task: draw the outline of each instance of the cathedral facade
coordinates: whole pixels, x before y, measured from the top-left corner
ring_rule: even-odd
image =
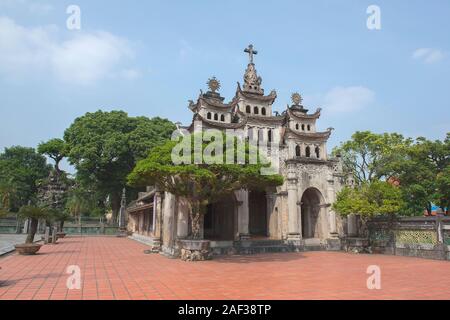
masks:
[[[257,53],[251,44],[245,51],[249,56],[249,62],[245,72],[242,86],[238,82],[235,96],[228,102],[219,94],[220,82],[214,78],[208,81],[209,90],[205,93],[201,92],[197,100],[189,102],[189,109],[193,114],[193,123],[185,128],[191,132],[197,129],[242,130],[249,140],[267,145],[269,154],[276,151],[277,171],[285,178],[282,186],[261,191],[251,190],[240,190],[222,201],[209,205],[202,226],[203,238],[211,241],[212,250],[216,253],[269,251],[279,249],[293,248],[298,250],[317,249],[340,249],[339,236],[344,233],[341,220],[332,209],[337,193],[345,183],[340,158],[330,158],[327,152],[327,142],[332,132],[332,128],[319,132],[316,121],[321,117],[321,109],[311,112],[303,106],[301,94],[296,93],[292,94],[292,102],[281,114],[272,110],[278,96],[275,90],[266,95],[262,86],[262,79],[258,74],[253,59]],[[179,241],[188,238],[190,234],[189,209],[185,200],[149,187],[147,192],[140,194],[139,199],[131,203],[128,209],[128,228],[136,239],[150,244],[153,250],[176,256],[180,253]]]

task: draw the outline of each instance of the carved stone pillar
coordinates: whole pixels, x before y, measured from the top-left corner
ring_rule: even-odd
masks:
[[[158,189],[155,193],[153,203],[154,207],[153,226],[153,231],[152,229],[153,237],[153,245],[151,249],[152,252],[159,252],[161,248],[162,218],[162,197],[161,193]]]
[[[249,229],[249,195],[247,190],[241,190],[237,192],[239,194],[239,198],[238,217],[238,235],[240,240],[246,240],[250,238]]]
[[[178,203],[178,207],[177,228],[177,239],[183,239],[187,238],[189,230],[189,206],[188,202],[184,199],[183,198],[179,198]]]
[[[300,216],[298,208],[298,200],[297,179],[294,165],[290,164],[288,168],[287,190],[288,194],[288,240],[301,240],[301,232],[299,220],[300,220]]]

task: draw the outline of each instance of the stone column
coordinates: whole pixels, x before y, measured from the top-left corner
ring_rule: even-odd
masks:
[[[277,220],[276,214],[274,211],[275,203],[276,199],[276,195],[272,193],[267,193],[266,197],[267,203],[267,236],[270,237],[273,235],[276,235],[277,231]]]
[[[350,214],[347,218],[347,233],[348,237],[356,237],[358,236],[357,219],[356,215],[354,214]]]
[[[189,212],[190,208],[188,203],[185,199],[181,198],[179,198],[178,203],[178,207],[177,228],[177,239],[184,239],[188,237],[189,225]]]
[[[241,190],[237,192],[239,194],[239,198],[238,217],[238,235],[240,240],[247,240],[250,238],[249,229],[249,195],[248,190]]]
[[[298,208],[298,200],[297,179],[294,165],[289,165],[288,170],[287,184],[288,200],[288,240],[300,240],[301,238],[300,220],[300,216]]]
[[[163,208],[162,217],[163,215],[162,224],[162,251],[170,255],[174,254],[174,241],[175,236],[174,231],[175,223],[174,219],[175,203],[175,197],[173,194],[166,192],[164,197]]]
[[[155,193],[153,203],[154,207],[153,228],[152,232],[153,234],[153,242],[152,251],[157,252],[159,252],[161,247],[161,236],[162,226],[161,228],[162,220],[162,197],[161,193],[158,189]]]
[[[329,232],[330,238],[337,239],[338,237],[337,224],[337,220],[335,211],[330,207],[331,208],[327,209],[328,213],[328,217],[329,221],[328,226],[329,224]],[[334,179],[332,174],[329,174],[327,179],[328,181],[327,199],[329,204],[333,204],[335,201],[336,196]]]

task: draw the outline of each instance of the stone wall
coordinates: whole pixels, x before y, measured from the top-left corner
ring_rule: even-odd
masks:
[[[377,253],[405,256],[409,256],[432,259],[445,260],[450,260],[450,217],[439,216],[437,217],[404,217],[400,218],[388,217],[377,217],[368,222],[369,245],[372,252]]]

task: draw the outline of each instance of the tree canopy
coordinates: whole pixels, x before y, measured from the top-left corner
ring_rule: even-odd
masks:
[[[67,146],[63,140],[61,139],[51,139],[51,140],[39,144],[37,150],[39,153],[47,156],[53,160],[55,161],[55,168],[58,172],[59,170],[59,164],[64,157],[66,156],[67,150]]]
[[[27,205],[29,201],[35,201],[38,189],[38,184],[39,180],[46,178],[50,172],[51,166],[46,163],[46,158],[40,154],[36,153],[35,149],[17,146],[6,148],[4,152],[0,154],[0,191],[3,204],[8,204],[10,211],[17,212],[21,206]]]
[[[72,125],[65,131],[64,137],[68,151],[67,156],[69,161],[77,170],[77,180],[90,189],[109,196],[114,216],[117,215],[120,205],[120,197],[121,191],[126,184],[126,177],[134,167],[138,160],[145,158],[150,150],[170,137],[175,127],[170,121],[159,118],[149,119],[145,117],[130,117],[124,111],[114,111],[108,112],[98,111],[93,113],[88,113],[81,117],[76,119]]]
[[[261,174],[261,169],[271,166],[259,156],[254,164],[249,163],[251,146],[244,140],[244,148],[238,148],[238,139],[234,137],[228,137],[222,134],[222,141],[214,140],[215,146],[211,150],[211,143],[206,143],[201,132],[194,135],[185,136],[182,142],[176,141],[168,141],[164,145],[155,147],[146,159],[140,161],[128,177],[128,184],[136,186],[154,185],[177,196],[184,197],[191,203],[192,226],[193,238],[199,238],[200,222],[205,212],[207,205],[215,202],[226,195],[241,189],[265,188],[271,186],[277,186],[283,184],[283,179],[279,174],[265,175]],[[174,152],[181,144],[189,153],[183,156],[187,163],[177,163],[173,161]],[[201,147],[197,149],[203,159],[198,164],[194,163],[196,149],[193,143],[199,135],[202,142]],[[234,146],[232,163],[227,162],[227,153],[226,148],[230,146],[227,142],[232,141]],[[241,156],[245,159],[245,163],[237,163]]]
[[[333,153],[342,157],[345,169],[354,176],[357,182],[361,183],[378,180],[386,176],[386,164],[400,156],[411,145],[412,140],[408,138],[405,139],[402,135],[395,133],[376,134],[369,131],[357,132],[352,135],[351,140],[345,142],[333,150]]]
[[[356,191],[343,190],[338,198],[338,206],[346,207],[345,198],[349,201],[350,197],[356,197],[353,202],[358,203],[360,191],[373,183],[386,181],[391,182],[397,182],[402,200],[402,204],[397,213],[404,215],[423,215],[424,209],[431,213],[432,202],[445,210],[450,204],[450,133],[445,140],[430,141],[422,137],[418,137],[415,141],[395,133],[389,134],[376,134],[368,132],[357,132],[353,135],[351,140],[344,143],[334,150],[334,154],[340,154],[344,162],[345,169],[354,176],[357,182]],[[386,194],[387,200],[390,195]],[[356,211],[352,213],[360,213]]]
[[[356,188],[346,187],[337,195],[337,200],[333,205],[334,210],[344,216],[351,214],[359,214],[365,217],[371,217],[376,215],[395,214],[404,206],[402,198],[402,194],[400,188],[393,185],[387,182],[379,181],[375,181],[371,182],[367,182]]]

